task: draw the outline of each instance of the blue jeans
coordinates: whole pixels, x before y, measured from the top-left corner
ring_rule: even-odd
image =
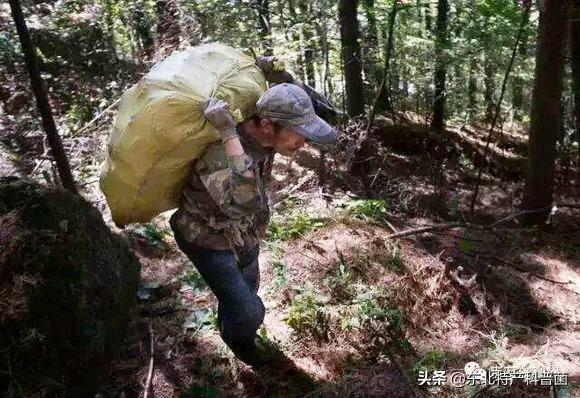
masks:
[[[244,362],[251,365],[258,361],[255,343],[256,332],[262,323],[265,315],[265,308],[257,292],[259,285],[258,245],[247,251],[240,253],[237,260],[233,250],[215,250],[196,246],[184,240],[177,229],[173,228],[176,241],[179,247],[194,264],[218,300],[218,321],[220,334],[223,340],[238,358]]]

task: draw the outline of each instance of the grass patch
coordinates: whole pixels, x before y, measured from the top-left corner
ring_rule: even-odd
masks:
[[[371,222],[383,223],[388,212],[388,206],[384,200],[368,199],[361,199],[359,200],[354,200],[346,203],[345,208],[346,213],[350,216],[364,221]]]
[[[285,266],[282,261],[283,251],[278,242],[274,241],[275,242],[269,242],[268,249],[271,253],[272,259],[273,276],[272,280],[268,286],[267,293],[272,293],[288,285],[289,281],[286,271]]]
[[[323,227],[326,223],[326,219],[317,217],[311,217],[305,213],[301,213],[282,220],[278,219],[272,219],[268,225],[267,234],[267,239],[271,241],[282,241],[299,238],[306,233]]]
[[[441,351],[437,350],[433,350],[427,352],[423,354],[421,358],[411,367],[410,372],[413,378],[416,379],[421,371],[431,373],[436,370],[443,370],[445,363],[445,354]]]
[[[294,297],[291,303],[290,308],[284,320],[298,335],[307,334],[320,341],[328,341],[328,334],[330,318],[329,314],[324,311],[322,303],[316,298],[311,290],[308,290],[303,293]]]

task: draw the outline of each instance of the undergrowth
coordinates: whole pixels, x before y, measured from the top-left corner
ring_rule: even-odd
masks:
[[[315,296],[311,289],[309,289],[304,292],[294,297],[291,303],[289,310],[284,319],[284,320],[294,331],[298,335],[308,335],[319,341],[328,341],[328,336],[330,320],[329,314],[324,310],[323,305]]]

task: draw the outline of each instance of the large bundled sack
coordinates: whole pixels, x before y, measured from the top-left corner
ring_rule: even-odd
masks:
[[[134,222],[146,222],[155,215],[178,206],[182,190],[192,161],[201,155],[208,144],[219,139],[219,134],[203,117],[202,103],[209,97],[217,97],[228,103],[235,119],[240,122],[254,114],[256,102],[267,87],[265,78],[252,57],[223,44],[213,43],[190,48],[174,54],[154,66],[148,74],[123,95],[113,130],[109,139],[107,160],[101,174],[101,188],[105,195],[114,221],[118,226]]]

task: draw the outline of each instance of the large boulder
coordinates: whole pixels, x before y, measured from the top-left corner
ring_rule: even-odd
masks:
[[[31,181],[9,177],[0,180],[0,396],[52,396],[91,397],[107,380],[111,362],[121,346],[138,285],[140,265],[121,238],[110,231],[103,221],[100,213],[81,197],[62,190],[50,190]]]

